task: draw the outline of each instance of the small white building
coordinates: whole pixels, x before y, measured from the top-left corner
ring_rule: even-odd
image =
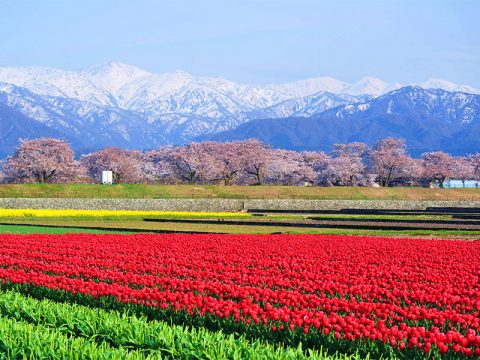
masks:
[[[100,179],[100,183],[103,184],[112,184],[113,182],[113,172],[111,171],[102,171],[101,174]]]
[[[480,180],[474,180],[470,179],[466,180],[456,179],[447,179],[444,184],[445,189],[446,188],[473,188],[477,189],[480,188]]]

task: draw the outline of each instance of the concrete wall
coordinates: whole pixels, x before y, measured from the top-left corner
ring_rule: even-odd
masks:
[[[173,211],[238,211],[248,209],[278,209],[309,210],[319,209],[332,210],[347,208],[368,209],[424,209],[428,207],[480,207],[480,201],[424,201],[392,200],[290,200],[279,199],[265,200],[260,199],[254,200],[220,199],[76,199],[72,198],[64,199],[32,198],[0,198],[0,208],[24,208],[37,209],[41,208],[60,209],[116,209]]]

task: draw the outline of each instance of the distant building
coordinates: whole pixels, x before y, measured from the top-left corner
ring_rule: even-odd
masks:
[[[102,171],[101,174],[100,179],[100,183],[103,184],[112,184],[113,182],[113,172],[111,171]]]
[[[449,179],[445,181],[444,186],[446,188],[475,188],[480,189],[480,180],[467,180],[453,179]]]

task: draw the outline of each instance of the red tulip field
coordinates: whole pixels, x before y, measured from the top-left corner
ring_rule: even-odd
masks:
[[[185,235],[102,235],[71,234],[67,235],[0,235],[0,280],[3,293],[14,291],[26,297],[51,301],[62,306],[79,305],[104,311],[127,311],[150,321],[166,321],[177,326],[188,326],[245,337],[249,341],[259,340],[279,348],[297,348],[301,342],[303,354],[320,349],[329,353],[357,354],[374,358],[452,358],[480,356],[480,242],[325,235]],[[22,321],[32,323],[32,315],[22,317]],[[8,309],[0,308],[2,318]]]

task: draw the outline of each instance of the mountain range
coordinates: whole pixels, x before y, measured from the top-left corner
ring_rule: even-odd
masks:
[[[329,150],[335,142],[360,141],[371,143],[384,136],[405,136],[413,153],[441,149],[458,154],[478,150],[480,134],[480,90],[466,85],[457,85],[444,80],[432,79],[422,83],[405,86],[398,83],[389,83],[368,76],[355,83],[348,83],[328,77],[310,79],[284,84],[254,85],[240,84],[220,78],[194,76],[181,70],[171,73],[155,74],[130,65],[118,63],[108,63],[77,71],[73,71],[44,67],[0,67],[0,158],[12,153],[20,138],[52,136],[68,139],[78,154],[111,145],[127,148],[147,149],[167,144],[182,144],[194,140],[229,140],[256,137],[276,147],[299,149]]]
[[[440,150],[457,155],[480,152],[480,95],[446,91],[439,89],[424,89],[418,86],[407,86],[365,102],[342,105],[307,118],[293,117],[278,119],[256,119],[241,125],[234,129],[216,134],[209,138],[216,141],[241,140],[251,138],[258,138],[275,147],[299,150],[315,150],[330,151],[332,144],[359,141],[372,145],[380,139],[391,136],[405,138],[411,155],[418,156],[424,152]]]

